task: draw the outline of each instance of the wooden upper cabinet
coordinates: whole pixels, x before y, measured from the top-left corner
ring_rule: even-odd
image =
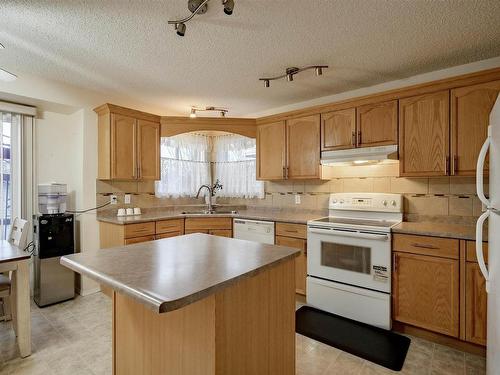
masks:
[[[454,337],[458,337],[459,333],[459,260],[405,253],[394,252],[395,260],[393,276],[393,318],[398,321]]]
[[[399,100],[399,136],[400,170],[400,176],[440,176],[449,174],[449,90],[437,92]]]
[[[487,294],[485,288],[485,280],[477,263],[466,262],[465,283],[465,305],[466,303],[465,312],[465,340],[482,345],[486,345],[487,321]]]
[[[285,121],[280,121],[258,126],[256,143],[257,147],[257,179],[264,180],[280,180],[285,178],[285,155],[286,151],[285,128]]]
[[[135,180],[139,179],[150,180],[160,179],[160,117],[158,116],[110,104],[105,104],[93,110],[98,114],[98,179],[113,180]]]
[[[500,91],[500,80],[471,86],[463,87],[451,90],[451,136],[452,174],[467,176],[475,175],[477,159],[480,150],[487,136],[487,129],[489,122],[489,116],[492,108]],[[486,164],[484,169],[489,170]]]
[[[145,180],[160,180],[160,124],[154,122],[143,120],[138,120],[137,125],[137,144],[138,178]]]
[[[357,126],[356,141],[357,147],[368,147],[388,145],[394,145],[398,143],[397,135],[398,131],[398,105],[397,100],[389,101],[361,106],[356,109],[357,120],[356,124]]]
[[[137,171],[136,156],[137,152],[136,145],[136,118],[118,114],[111,114],[111,137],[112,141],[111,146],[111,178],[129,180],[137,178]]]
[[[341,110],[325,113],[321,115],[321,151],[326,151],[347,149],[356,147],[356,108],[348,108],[350,109]]]
[[[320,115],[314,115],[286,121],[286,141],[287,167],[286,176],[290,179],[312,179],[320,177]]]

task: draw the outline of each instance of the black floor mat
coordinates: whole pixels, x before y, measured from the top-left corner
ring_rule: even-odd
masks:
[[[337,348],[395,371],[400,371],[403,366],[411,340],[407,337],[400,335],[396,333],[362,323],[307,306],[303,306],[296,311],[296,332],[303,335]]]

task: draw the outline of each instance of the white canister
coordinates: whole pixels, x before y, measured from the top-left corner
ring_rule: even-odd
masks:
[[[134,215],[134,211],[133,208],[127,208],[126,210],[126,214],[127,216],[132,215]]]
[[[141,209],[140,207],[136,207],[133,209],[134,215],[141,215]]]
[[[126,210],[123,208],[119,208],[117,212],[117,216],[126,216]]]

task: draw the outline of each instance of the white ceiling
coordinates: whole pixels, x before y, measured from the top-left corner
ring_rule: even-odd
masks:
[[[19,75],[26,73],[106,93],[121,93],[153,104],[165,114],[187,115],[191,105],[227,106],[231,116],[240,116],[298,102],[500,55],[500,0],[448,0],[436,1],[414,0],[236,0],[233,16],[224,15],[220,0],[210,0],[208,14],[197,16],[188,24],[185,38],[178,37],[166,20],[187,15],[187,0],[150,1],[54,0],[20,1],[1,0],[0,9],[0,41],[7,48],[0,51],[0,66]],[[327,64],[331,67],[319,78],[310,71],[297,75],[294,82],[276,81],[267,90],[258,79],[262,75],[280,75],[287,66],[303,66],[312,64]]]

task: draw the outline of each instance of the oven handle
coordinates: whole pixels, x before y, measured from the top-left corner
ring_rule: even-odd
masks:
[[[309,227],[308,231],[311,233],[322,234],[332,234],[340,236],[356,238],[379,240],[385,241],[389,239],[389,235],[385,234],[377,234],[362,232],[352,231],[354,232],[340,230],[330,229],[322,229],[313,227]]]

